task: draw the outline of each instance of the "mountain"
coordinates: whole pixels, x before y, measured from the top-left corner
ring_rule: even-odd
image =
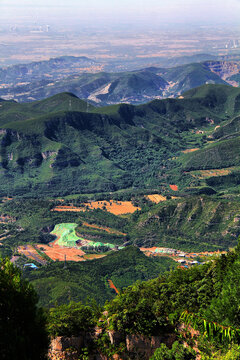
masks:
[[[11,84],[16,86],[19,83],[25,82],[40,81],[46,79],[48,80],[52,78],[55,80],[60,79],[69,75],[86,71],[90,71],[93,67],[96,72],[96,68],[101,65],[95,61],[84,56],[80,57],[70,56],[60,56],[62,57],[52,58],[48,60],[41,61],[24,64],[13,65],[8,67],[0,68],[0,84]]]
[[[169,93],[175,96],[180,94],[190,89],[200,86],[204,84],[226,84],[225,80],[222,80],[220,76],[214,73],[207,65],[207,63],[195,63],[176,67],[171,69],[167,69],[159,72],[164,79],[171,85],[166,95]]]
[[[23,64],[19,64],[0,68],[0,85],[11,86],[27,82],[47,80],[53,80],[62,79],[67,76],[89,72],[100,72],[104,70],[110,72],[119,71],[118,68],[124,68],[127,72],[145,67],[153,61],[150,59],[140,58],[124,62],[124,60],[118,61],[114,60],[114,61],[109,60],[104,62],[97,61],[84,56],[77,57],[75,56],[59,56],[61,57],[51,58],[48,60],[34,62]],[[216,56],[208,54],[194,54],[196,55],[170,58],[158,58],[153,62],[159,64],[159,66],[166,67],[170,67],[187,64],[194,62],[201,62],[209,60],[219,60]]]
[[[73,93],[79,97],[93,102],[94,103],[109,104],[123,102],[127,102],[138,103],[145,102],[157,96],[162,97],[163,91],[168,84],[163,78],[147,69],[138,71],[122,73],[105,73],[101,72],[96,74],[85,73],[87,74],[77,75],[60,80],[55,81],[45,80],[30,83],[26,85],[22,85],[9,88],[0,89],[0,95],[9,98],[14,92],[14,98],[19,101],[30,101],[40,99],[62,92],[68,91]]]
[[[171,68],[150,67],[139,70],[124,72],[113,72],[83,73],[76,72],[72,75],[67,77],[65,72],[60,72],[61,78],[44,76],[50,71],[48,65],[45,75],[36,79],[31,79],[31,81],[24,80],[24,75],[20,83],[16,82],[8,85],[5,82],[0,89],[0,96],[6,99],[14,99],[21,102],[29,102],[35,100],[40,100],[61,92],[70,92],[81,98],[86,100],[94,104],[104,105],[122,103],[140,104],[156,98],[176,97],[188,90],[206,84],[227,84],[236,86],[240,85],[237,79],[240,71],[240,63],[236,61],[207,61],[202,63],[197,63],[187,64]],[[28,79],[29,72],[26,72],[26,79]],[[31,77],[32,72],[29,69]]]
[[[215,154],[212,149],[218,148],[222,145],[210,137],[216,127],[239,115],[239,89],[223,85],[208,85],[186,93],[183,99],[172,99],[156,100],[144,105],[135,106],[123,104],[100,108],[95,108],[69,93],[63,93],[41,101],[22,104],[11,101],[1,101],[0,123],[1,131],[0,137],[1,171],[0,176],[2,183],[1,194],[25,194],[37,196],[40,192],[57,196],[75,193],[110,191],[131,187],[149,187],[166,188],[171,181],[178,181],[180,186],[186,187],[191,181],[198,183],[188,172],[213,166],[217,168],[238,165],[237,149],[229,148],[229,155],[221,154],[208,164],[202,154]],[[185,155],[181,152],[190,146],[202,149]],[[178,160],[171,159],[179,154]],[[209,138],[205,135],[206,128]],[[182,171],[187,173],[182,177]]]

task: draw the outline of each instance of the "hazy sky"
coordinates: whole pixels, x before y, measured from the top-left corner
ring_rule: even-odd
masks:
[[[76,21],[92,24],[97,23],[109,22],[117,24],[126,23],[135,23],[140,22],[157,24],[166,23],[199,23],[205,24],[240,23],[240,0],[0,0],[0,21],[10,20],[13,22],[18,22],[22,19],[36,21],[44,21],[44,23],[61,22],[70,26],[71,22],[76,23]]]

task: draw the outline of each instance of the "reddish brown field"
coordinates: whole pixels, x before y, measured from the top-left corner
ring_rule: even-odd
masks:
[[[174,191],[178,191],[178,186],[176,185],[169,185],[170,188]]]
[[[144,255],[148,256],[152,256],[156,253],[154,253],[157,248],[158,247],[153,247],[151,248],[140,248],[140,249],[144,254]]]
[[[19,253],[24,255],[28,258],[32,260],[38,261],[40,263],[44,265],[48,262],[40,256],[35,248],[31,245],[26,245],[24,246],[20,246],[18,247],[18,251]]]
[[[65,211],[74,212],[81,212],[85,211],[85,208],[80,207],[68,206],[59,206],[61,205],[57,206],[53,209],[50,211],[57,211],[61,212]]]
[[[132,202],[128,201],[115,201],[111,200],[109,201],[95,201],[87,203],[84,204],[84,207],[64,206],[57,206],[51,211],[70,211],[77,212],[86,211],[86,209],[102,209],[116,215],[120,215],[134,212],[137,210],[141,210],[140,208],[133,205]]]
[[[62,247],[56,244],[50,244],[53,246],[47,245],[40,244],[36,245],[38,249],[42,251],[49,257],[53,260],[64,261],[66,256],[66,261],[84,261],[83,255],[85,255],[85,253],[80,249],[72,248]]]
[[[134,211],[138,210],[142,210],[138,207],[136,207],[129,201],[115,201],[111,200],[109,201],[97,201],[86,204],[84,204],[90,208],[88,209],[98,209],[98,208],[102,209],[106,208],[106,212],[107,211],[116,215],[120,215],[130,213],[136,212]]]

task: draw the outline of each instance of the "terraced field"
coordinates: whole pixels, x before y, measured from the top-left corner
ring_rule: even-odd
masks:
[[[162,201],[166,201],[167,199],[166,197],[159,194],[153,194],[151,195],[147,195],[146,197],[151,201],[155,203],[158,203]]]
[[[40,256],[36,249],[31,245],[28,245],[24,246],[19,246],[18,248],[18,252],[23,255],[32,260],[36,261],[42,265],[46,265],[47,263],[46,259]]]
[[[79,248],[83,246],[93,247],[95,248],[103,246],[110,247],[108,248],[114,249],[116,245],[109,243],[96,242],[85,239],[77,235],[76,234],[76,228],[78,225],[74,223],[63,223],[55,226],[53,232],[52,230],[51,234],[57,236],[57,238],[54,242],[53,244],[64,247],[75,248]]]
[[[194,171],[190,172],[191,176],[192,176],[199,179],[204,179],[210,177],[222,176],[230,174],[233,171],[240,170],[240,167],[230,167],[228,168],[216,169],[202,170]]]
[[[105,231],[111,234],[121,235],[125,236],[127,234],[116,230],[108,228],[109,227],[103,227],[95,224],[91,224],[84,222],[83,221],[83,226],[89,227],[91,228]]]
[[[80,249],[62,247],[56,244],[47,245],[41,244],[39,244],[35,246],[41,251],[42,251],[50,258],[54,261],[78,261],[85,261],[84,257],[85,253],[85,252]]]
[[[137,210],[141,210],[140,207],[137,207],[133,205],[131,201],[117,201],[111,200],[109,201],[93,201],[88,203],[84,203],[84,207],[66,206],[57,206],[51,211],[57,211],[61,212],[65,211],[76,212],[86,211],[86,209],[100,209],[105,210],[115,215],[121,215],[130,213],[134,213]]]

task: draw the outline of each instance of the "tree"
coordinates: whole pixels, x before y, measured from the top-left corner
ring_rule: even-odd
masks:
[[[92,329],[96,324],[94,309],[90,306],[86,306],[79,302],[78,303],[72,302],[70,303],[57,306],[51,309],[50,308],[47,328],[51,336],[70,336],[74,335],[77,336],[80,332]],[[96,315],[99,317],[101,313],[99,310]]]
[[[45,318],[43,310],[37,307],[38,298],[36,293],[32,286],[27,281],[22,278],[20,270],[7,259],[0,260],[0,343],[1,359],[6,360],[41,360],[46,358],[49,341],[45,326]]]
[[[163,342],[161,345],[155,352],[153,356],[149,359],[152,360],[192,360],[196,358],[196,353],[192,349],[184,347],[184,346],[177,341],[175,342],[174,342],[172,347],[170,350]]]

